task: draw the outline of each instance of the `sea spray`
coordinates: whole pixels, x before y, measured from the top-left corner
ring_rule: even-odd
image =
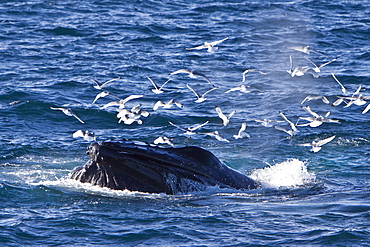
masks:
[[[267,188],[271,188],[292,187],[301,186],[315,181],[316,177],[314,173],[308,172],[305,163],[297,159],[291,159],[284,162],[260,169],[255,170],[251,173],[250,177],[255,180],[261,183],[262,187]]]

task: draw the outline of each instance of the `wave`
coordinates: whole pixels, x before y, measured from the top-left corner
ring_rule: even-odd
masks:
[[[309,172],[306,167],[305,163],[297,159],[291,159],[284,162],[280,163],[261,169],[254,170],[250,175],[250,177],[259,182],[260,182],[263,188],[272,188],[277,189],[303,186],[311,184],[316,181],[316,176],[313,172]]]

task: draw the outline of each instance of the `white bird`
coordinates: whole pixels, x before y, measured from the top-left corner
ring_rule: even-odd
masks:
[[[361,106],[367,103],[366,100],[369,100],[370,98],[369,96],[364,96],[361,94],[359,94],[363,85],[360,85],[356,91],[352,94],[352,96],[347,97],[341,96],[337,96],[339,99],[334,102],[333,105],[333,106],[337,106],[341,104],[342,102],[346,102],[346,105],[343,107],[345,108],[350,106],[353,104],[360,106]],[[349,101],[346,101],[347,100]]]
[[[165,109],[171,108],[174,104],[175,105],[179,108],[181,108],[184,106],[179,102],[178,102],[173,99],[169,100],[169,101],[165,103],[164,104],[161,100],[157,101],[153,107],[153,110],[157,110],[159,107],[163,107]]]
[[[309,123],[297,125],[300,126],[304,126],[317,127],[321,125],[323,123],[340,123],[339,120],[337,120],[326,118],[330,115],[330,111],[328,112],[323,116],[322,116],[311,110],[312,109],[308,106],[301,106],[301,108],[305,110],[307,112],[313,116],[311,117],[299,117],[299,119],[303,119],[304,120],[309,121]]]
[[[348,107],[353,104],[360,106],[361,106],[367,103],[367,102],[365,101],[370,99],[370,97],[366,96],[364,96],[361,94],[360,93],[363,85],[360,85],[357,90],[353,93],[351,97],[344,97],[344,98],[349,100],[349,103],[348,101],[346,106],[343,107]]]
[[[322,146],[328,143],[333,140],[336,136],[335,134],[334,136],[332,136],[328,138],[322,140],[316,141],[312,141],[311,143],[297,144],[300,146],[308,146],[312,148],[309,150],[315,153],[321,150]]]
[[[345,97],[343,98],[349,100],[345,106],[343,107],[346,108],[350,106],[353,104],[360,106],[364,105],[368,102],[365,101],[368,99],[370,99],[370,97],[362,96],[363,95],[359,95],[355,97]]]
[[[310,54],[312,52],[316,53],[320,55],[321,55],[325,56],[323,54],[312,48],[308,46],[300,46],[298,47],[288,47],[286,48],[302,52],[306,54]]]
[[[252,120],[258,122],[262,125],[266,127],[272,127],[275,126],[271,123],[281,123],[285,121],[270,120],[266,119],[261,120],[255,119]]]
[[[131,100],[139,98],[144,97],[144,95],[131,95],[129,96],[124,99],[122,99],[118,101],[108,103],[100,108],[103,109],[104,109],[108,107],[115,106],[119,106],[120,109],[123,109],[125,107],[125,103],[126,103]]]
[[[218,88],[216,87],[214,87],[207,91],[201,95],[196,92],[189,84],[186,84],[189,89],[195,94],[197,98],[194,102],[199,103],[200,103],[206,100],[205,95],[214,90]]]
[[[242,83],[244,83],[246,79],[246,74],[249,72],[257,72],[261,74],[267,74],[267,73],[260,71],[256,69],[248,69],[242,72]]]
[[[246,129],[246,122],[243,122],[240,129],[239,130],[237,135],[233,135],[233,136],[235,139],[239,139],[245,137],[250,138],[250,135],[248,133],[244,132]]]
[[[230,121],[230,118],[234,115],[236,111],[235,110],[231,112],[228,116],[224,115],[221,109],[219,108],[221,107],[216,106],[215,109],[218,115],[221,119],[223,121],[223,125],[226,126],[227,126]]]
[[[136,114],[126,109],[121,109],[117,115],[117,118],[119,118],[118,124],[122,122],[127,125],[131,125],[132,123],[137,122],[138,124],[142,124],[142,120],[140,119],[141,115],[140,114]]]
[[[153,143],[157,145],[160,144],[167,144],[171,146],[173,146],[173,144],[169,138],[165,136],[162,137],[161,135],[160,137],[156,138]]]
[[[79,130],[75,132],[72,135],[73,138],[75,138],[81,137],[85,140],[91,142],[91,141],[95,141],[96,139],[95,134],[93,132],[89,132],[87,129],[84,133],[82,130]]]
[[[239,91],[243,93],[247,93],[251,91],[247,90],[247,86],[248,87],[250,86],[240,85],[242,86],[235,87],[230,89],[225,92],[226,93],[232,92],[235,91]]]
[[[302,104],[307,101],[315,100],[316,99],[320,99],[326,104],[330,104],[330,101],[324,96],[314,96],[308,95],[308,96],[304,98],[300,104]]]
[[[337,58],[336,58],[332,60],[322,64],[319,66],[318,66],[311,60],[305,56],[303,57],[315,66],[313,67],[315,68],[312,68],[314,71],[318,73],[321,72],[321,68],[337,60]]]
[[[185,131],[184,135],[189,135],[198,134],[195,131],[200,128],[209,123],[209,121],[207,121],[201,124],[196,125],[192,127],[184,128],[174,124],[173,123],[169,121],[169,123],[173,126],[182,130]]]
[[[333,72],[331,72],[332,76],[335,80],[340,86],[343,94],[346,94],[347,90],[346,89],[343,85],[336,77]]]
[[[102,91],[101,93],[97,94],[95,98],[92,103],[93,104],[100,98],[101,98],[105,97],[109,95],[115,97],[117,99],[118,99],[120,98],[106,91]]]
[[[213,131],[215,132],[205,133],[200,133],[202,134],[215,137],[217,140],[224,142],[229,142],[229,140],[228,140],[221,135],[218,131]]]
[[[196,70],[181,69],[179,70],[178,70],[169,74],[171,75],[169,76],[181,73],[186,73],[191,78],[196,78],[201,77],[203,78],[209,83],[213,86],[214,86],[213,84],[207,76],[200,72],[194,71]]]
[[[291,77],[298,76],[302,76],[306,73],[310,73],[316,78],[320,77],[319,76],[313,69],[307,66],[302,66],[304,67],[297,67],[292,71],[291,76]]]
[[[313,76],[317,78],[318,76],[318,74],[311,68],[307,66],[300,67],[296,67],[293,71],[293,66],[292,57],[290,54],[290,69],[286,71],[292,76],[290,77],[301,76],[308,72],[312,74]]]
[[[91,80],[97,85],[94,85],[94,89],[95,88],[99,90],[100,90],[104,87],[109,83],[113,81],[115,81],[121,79],[120,77],[116,78],[115,78],[107,81],[103,83],[101,83],[94,79],[90,78],[90,80]]]
[[[119,110],[117,116],[119,119],[118,123],[123,122],[128,125],[132,124],[133,122],[137,122],[138,124],[142,124],[141,116],[148,117],[149,115],[150,114],[146,111],[141,109],[141,104],[139,104],[135,106],[130,110],[124,109]]]
[[[219,47],[215,47],[215,46],[228,39],[228,38],[229,37],[225,38],[224,39],[212,42],[204,42],[204,44],[202,45],[191,48],[184,48],[187,50],[194,50],[207,49],[207,52],[213,52],[217,50],[218,48]]]
[[[64,108],[58,107],[60,108],[50,107],[53,110],[61,110],[65,115],[75,117],[80,123],[84,124],[85,122],[80,119],[70,108]]]
[[[146,117],[148,117],[150,115],[149,112],[146,111],[142,109],[141,108],[142,105],[141,104],[137,104],[137,105],[131,108],[131,112],[135,114],[140,115]]]
[[[156,94],[160,94],[164,92],[162,89],[171,79],[169,79],[165,82],[163,83],[161,87],[158,87],[158,86],[151,78],[147,76],[148,80],[153,84],[154,88],[153,90],[152,88],[152,92]]]

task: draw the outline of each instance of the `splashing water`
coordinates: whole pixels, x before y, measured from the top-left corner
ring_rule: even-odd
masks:
[[[249,177],[261,183],[262,187],[266,188],[270,188],[293,187],[300,186],[314,182],[316,178],[315,174],[308,172],[304,162],[297,159],[293,159],[277,164],[272,166],[261,169],[254,170]]]

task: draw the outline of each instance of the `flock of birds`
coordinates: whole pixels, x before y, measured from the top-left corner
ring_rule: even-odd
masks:
[[[301,108],[309,114],[309,117],[299,117],[298,121],[294,123],[287,118],[283,112],[278,112],[282,120],[252,119],[266,127],[271,127],[284,132],[290,136],[292,136],[299,132],[298,127],[308,126],[314,128],[318,127],[324,123],[333,123],[337,124],[341,122],[335,119],[329,118],[330,112],[328,112],[324,115],[320,115],[314,111],[308,106],[303,106],[304,103],[313,100],[320,100],[324,103],[334,106],[338,106],[343,103],[348,107],[354,104],[360,106],[367,105],[362,112],[363,115],[370,110],[370,103],[367,104],[367,100],[370,100],[370,96],[362,96],[363,86],[361,84],[354,93],[348,96],[338,96],[337,100],[331,104],[325,96],[316,96],[308,95],[301,103]],[[121,78],[115,78],[102,83],[94,79],[90,79],[94,84],[94,88],[100,91],[95,97],[92,102],[94,105],[100,98],[109,97],[117,99],[100,107],[101,111],[115,106],[117,113],[118,122],[130,125],[135,123],[139,125],[143,123],[142,117],[150,117],[150,112],[141,108],[143,104],[137,104],[129,110],[126,106],[127,102],[145,97],[144,95],[131,95],[123,99],[103,89],[110,83]],[[152,86],[151,91],[155,94],[160,94],[165,93],[164,87],[178,74],[186,74],[191,78],[201,78],[211,85],[210,89],[203,93],[198,92],[188,84],[186,84],[187,88],[195,95],[194,100],[195,103],[201,103],[207,100],[206,95],[213,91],[218,89],[205,74],[198,71],[185,69],[180,69],[169,74],[170,78],[159,87],[150,77],[146,77]],[[315,64],[311,59],[305,56],[303,57],[313,66],[308,66],[294,67],[292,56],[289,56],[290,67],[287,73],[292,77],[297,77],[309,74],[317,78],[323,67],[331,63],[335,62],[337,58],[331,59],[320,65]],[[201,132],[200,129],[209,123],[209,121],[188,127],[181,126],[169,121],[170,125],[183,131],[185,136],[189,136],[199,134],[213,137],[222,142],[227,142],[231,141],[221,135],[218,131],[208,132]],[[242,72],[241,86],[231,88],[223,93],[230,93],[235,91],[239,91],[243,93],[249,93],[249,85],[246,85],[246,75],[252,72],[256,72],[262,75],[268,74],[253,67]],[[298,145],[311,147],[310,151],[317,153],[326,144],[333,140],[337,136],[335,135],[319,140],[315,140],[309,143],[298,144]],[[202,45],[184,49],[189,51],[196,50],[207,49],[207,52],[215,52],[219,44],[229,38],[224,39],[212,42],[206,42]],[[151,109],[156,112],[159,108],[168,109],[174,107],[183,108],[182,104],[174,99],[165,102],[157,101]],[[215,111],[221,120],[223,126],[227,126],[236,111],[225,114],[219,106],[215,106]],[[79,130],[73,133],[73,137],[77,138],[81,137],[88,141],[95,141],[96,138],[93,132]],[[290,49],[306,54],[315,53],[328,59],[324,54],[308,46],[301,47],[286,47]],[[250,138],[250,135],[246,132],[247,122],[242,122],[240,129],[233,135],[233,139]],[[75,117],[81,124],[85,123],[70,108],[56,107],[51,107],[52,110],[59,110],[68,116]],[[160,136],[152,142],[156,145],[164,144],[173,146],[171,139],[165,136]],[[343,95],[347,95],[348,91],[335,75],[331,72],[332,77],[340,86]],[[287,127],[283,127],[281,123],[286,123]],[[305,123],[299,123],[302,119]]]

